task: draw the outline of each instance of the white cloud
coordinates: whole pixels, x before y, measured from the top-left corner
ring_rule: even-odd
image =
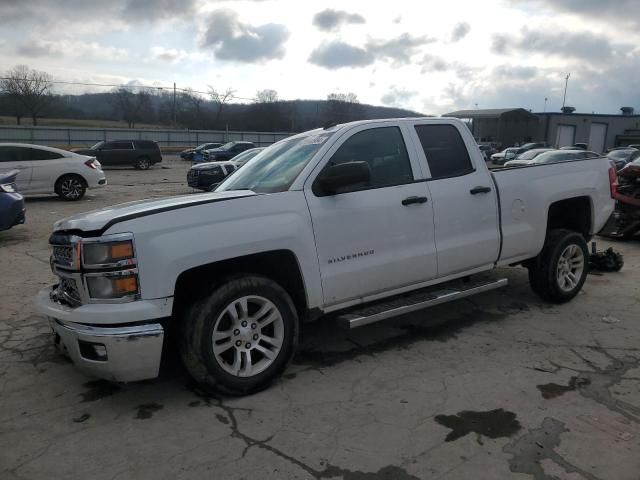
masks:
[[[640,68],[640,23],[632,14],[636,0],[488,0],[484,2],[445,2],[434,9],[430,2],[398,0],[386,5],[358,0],[326,0],[322,3],[293,0],[236,1],[206,0],[109,0],[58,0],[53,8],[51,0],[0,0],[0,71],[21,63],[50,73],[58,80],[85,79],[112,84],[136,80],[203,90],[210,84],[220,88],[231,87],[241,96],[251,98],[258,89],[275,88],[282,99],[321,98],[334,91],[355,92],[363,103],[390,103],[434,114],[461,108],[515,106],[542,110],[544,96],[550,97],[548,110],[560,105],[564,74],[570,72],[569,101],[581,111],[615,112],[626,103],[640,110],[640,95],[632,82]],[[339,13],[323,30],[313,24],[315,15],[326,10]],[[91,87],[76,87],[79,93]]]

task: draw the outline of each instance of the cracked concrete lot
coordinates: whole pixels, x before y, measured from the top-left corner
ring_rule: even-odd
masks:
[[[53,220],[81,211],[145,197],[191,193],[185,182],[187,165],[173,158],[149,171],[108,170],[109,187],[91,192],[80,202],[66,203],[49,196],[27,201],[27,224],[0,234],[0,259],[3,287],[0,291],[0,479],[203,479],[500,479],[640,479],[640,242],[599,242],[601,247],[615,245],[626,257],[622,273],[590,275],[581,294],[571,303],[559,306],[544,304],[529,289],[525,269],[512,267],[494,273],[510,278],[510,287],[347,333],[328,320],[302,327],[302,347],[283,377],[268,390],[242,399],[208,395],[192,384],[173,358],[168,361],[159,380],[119,386],[83,376],[53,350],[47,321],[35,312],[32,299],[39,289],[55,281],[48,267],[48,238]]]

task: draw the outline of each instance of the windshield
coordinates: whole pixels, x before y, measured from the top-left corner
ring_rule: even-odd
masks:
[[[220,185],[215,191],[246,190],[251,190],[257,193],[270,193],[286,191],[291,185],[302,170],[324,143],[335,132],[324,132],[322,133],[309,135],[288,140],[284,140],[272,145],[259,153],[252,161],[244,166]]]
[[[193,150],[195,150],[199,151],[204,149],[210,146],[212,144],[202,144],[198,146]]]
[[[617,150],[610,152],[607,156],[608,158],[619,159],[626,159],[631,156],[631,155],[636,150]]]
[[[233,158],[233,161],[240,164],[243,164],[254,157],[264,149],[261,148],[257,148],[255,149],[251,149],[241,153]]]
[[[553,151],[551,152],[546,152],[539,155],[535,158],[535,163],[552,163],[564,161],[584,158],[584,154],[582,152],[572,151]]]
[[[518,156],[519,161],[520,160],[531,160],[538,156],[539,155],[545,151],[535,150],[536,149],[533,150],[529,150],[525,152]]]
[[[217,147],[223,150],[230,150],[235,144],[235,142],[229,142],[219,147]]]
[[[100,148],[105,142],[101,141],[91,147],[90,149],[92,150],[96,150]]]

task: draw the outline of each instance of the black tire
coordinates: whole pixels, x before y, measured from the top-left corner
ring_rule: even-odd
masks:
[[[587,243],[582,235],[573,231],[562,229],[550,231],[547,237],[544,248],[538,257],[528,265],[530,283],[532,290],[544,300],[554,303],[565,303],[574,298],[582,288],[587,276],[589,256]],[[579,253],[582,254],[581,268],[574,269],[566,259],[561,258],[564,253],[569,253],[569,246],[574,246],[575,256],[571,258],[576,262],[575,268],[579,266]],[[569,274],[573,275],[571,279],[567,278]]]
[[[147,170],[151,167],[151,163],[149,158],[147,157],[139,157],[134,165],[134,168],[142,170]]]
[[[54,189],[55,193],[64,200],[69,201],[76,201],[81,199],[85,194],[87,187],[86,181],[81,176],[72,174],[64,175],[57,180]]]
[[[233,395],[246,395],[264,389],[285,370],[294,353],[298,338],[298,317],[291,298],[283,288],[268,278],[255,275],[243,275],[230,278],[209,295],[191,305],[182,319],[180,348],[181,358],[190,376],[205,389],[214,390]],[[272,345],[256,339],[255,333],[262,335],[271,324],[264,327],[255,327],[261,319],[271,316],[270,310],[262,317],[257,316],[252,320],[236,310],[235,302],[250,296],[249,302],[267,300],[277,311],[281,320],[272,321],[272,331],[267,330],[266,338],[282,336],[282,344],[274,355],[273,360],[262,354],[258,348]],[[249,323],[243,322],[243,333],[228,311],[232,308],[240,319],[248,319]],[[229,341],[212,339],[215,331],[228,336]],[[243,376],[241,369],[255,368],[257,373]],[[248,303],[247,313],[258,306]],[[249,342],[253,341],[255,346],[247,353]],[[236,374],[230,373],[236,363],[236,359],[238,363]],[[217,330],[225,321],[227,329]],[[264,370],[259,370],[260,362],[265,362]],[[215,346],[224,353],[214,353]],[[281,327],[276,335],[276,324]],[[260,311],[253,310],[254,315]]]

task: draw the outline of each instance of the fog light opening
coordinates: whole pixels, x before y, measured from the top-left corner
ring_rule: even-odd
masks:
[[[108,359],[107,350],[104,344],[88,342],[80,340],[78,340],[79,348],[81,356],[89,360],[98,361],[107,361]]]

